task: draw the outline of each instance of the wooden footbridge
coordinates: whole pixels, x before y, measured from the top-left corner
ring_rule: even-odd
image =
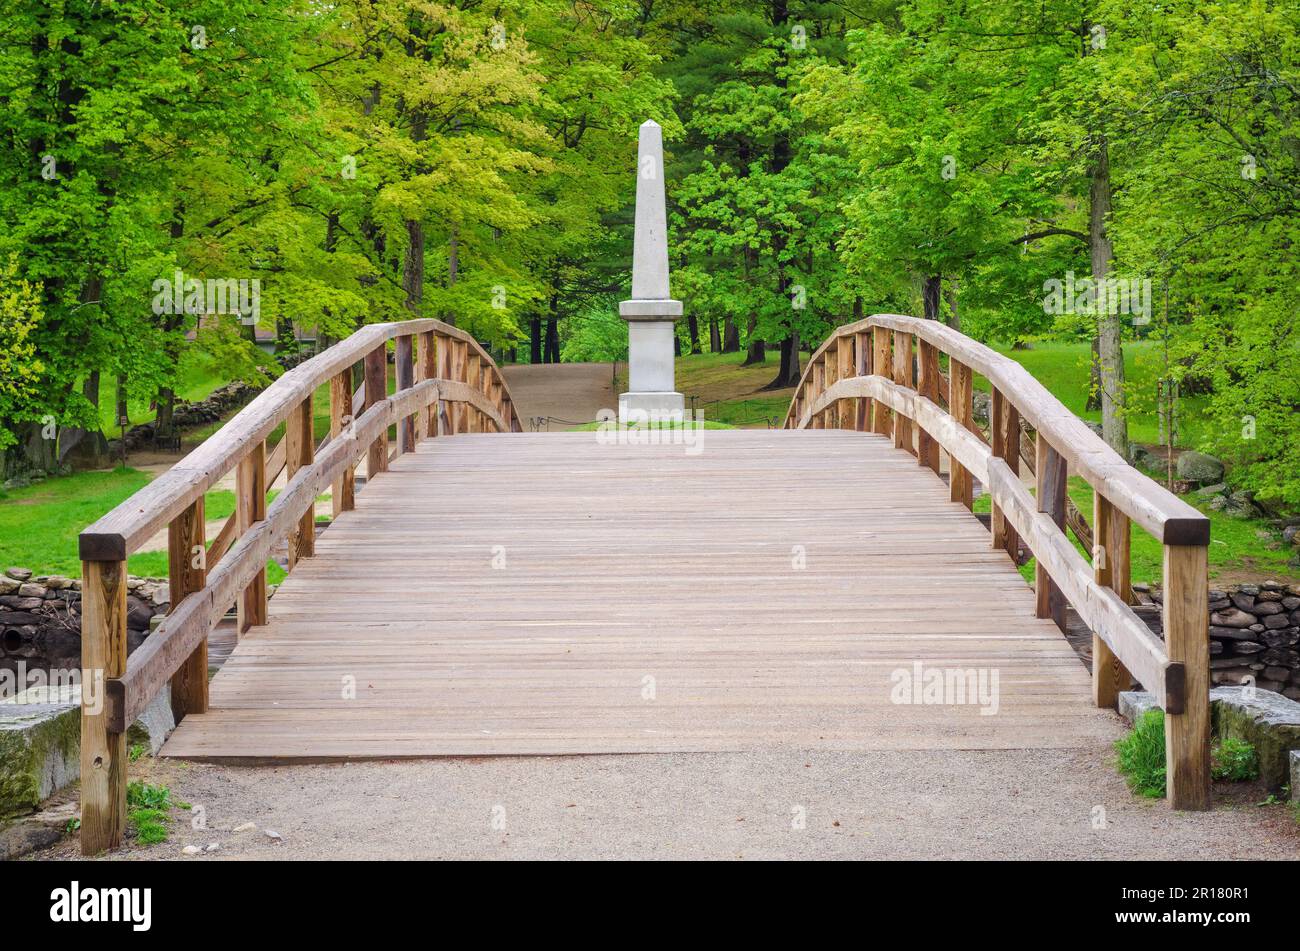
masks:
[[[1117,692],[1136,678],[1166,709],[1169,796],[1176,808],[1208,807],[1207,520],[1128,465],[1016,364],[936,322],[880,314],[840,328],[812,357],[781,431],[705,431],[648,445],[607,433],[524,434],[499,368],[469,335],[435,320],[371,325],[280,378],[200,448],[83,533],[83,665],[88,685],[82,732],[82,847],[89,854],[120,843],[125,820],[126,727],[168,683],[179,724],[163,755],[240,762],[755,749],[770,744],[847,749],[1105,747]],[[127,658],[126,557],[163,526],[170,532],[171,615]],[[1129,607],[1129,532],[1134,523],[1164,543],[1164,639],[1154,636]],[[909,692],[912,672],[996,672],[996,695],[933,703]],[[1088,559],[1066,537],[1066,473],[1084,478],[1096,491]],[[237,473],[237,511],[210,546],[204,536],[203,494],[232,469]],[[209,684],[206,637],[234,604],[242,639]],[[1067,601],[1095,634],[1091,679],[1061,634]],[[971,417],[974,376],[988,380],[993,403],[988,440]],[[265,563],[276,545],[287,544],[291,573],[268,602]],[[312,396],[329,385],[332,429],[319,445],[312,437]],[[976,480],[993,502],[991,532],[969,512]],[[1025,585],[1011,558],[1023,545],[1037,557],[1036,588]],[[317,497],[332,490],[333,523],[314,539]],[[1023,443],[1033,435],[1034,487],[1019,476]],[[284,471],[288,482],[268,507],[267,488]],[[396,363],[396,391],[387,393],[388,359]],[[354,470],[364,457],[367,476],[359,492]]]

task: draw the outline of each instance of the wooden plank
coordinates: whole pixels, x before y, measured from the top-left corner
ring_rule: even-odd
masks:
[[[867,333],[860,333],[855,336],[855,350],[856,376],[861,377],[869,375],[871,371],[871,335]],[[854,427],[856,431],[863,432],[870,431],[871,421],[871,400],[860,397],[854,400],[856,417]]]
[[[382,345],[366,354],[364,361],[365,387],[365,399],[364,408],[368,410],[376,405],[387,396],[387,353],[386,346]],[[386,427],[368,448],[367,455],[367,483],[372,482],[378,474],[387,470],[389,456],[388,435]]]
[[[819,431],[708,431],[704,453],[690,455],[680,446],[600,446],[590,433],[471,434],[425,441],[357,499],[358,511],[321,536],[318,554],[286,579],[272,603],[272,623],[241,642],[214,681],[210,714],[189,718],[168,741],[164,756],[240,761],[758,748],[903,749],[1108,748],[1114,720],[1091,706],[1088,673],[1052,625],[1033,617],[1033,594],[1006,558],[988,550],[986,531],[887,439],[830,429]],[[892,674],[917,662],[1000,670],[999,715],[981,717],[977,705],[915,706],[902,716],[890,696]],[[941,595],[969,607],[939,620],[917,606]],[[717,583],[687,599],[679,593],[708,570]],[[338,686],[347,672],[357,677],[356,698],[342,700]],[[948,422],[963,446],[988,454],[978,439]],[[807,571],[791,566],[796,543],[806,546]],[[672,486],[672,506],[646,486]],[[626,595],[612,612],[607,592],[612,585]],[[506,561],[494,568],[492,546],[502,546]],[[830,398],[856,398],[864,392],[847,389]],[[756,594],[737,606],[736,589]]]
[[[416,361],[416,381],[437,379],[437,349],[435,332],[429,331],[418,335],[418,349]],[[435,403],[432,407],[423,409],[418,415],[417,428],[422,437],[431,438],[438,436],[437,407]]]
[[[950,357],[949,413],[959,425],[969,430],[974,430],[972,396],[972,377],[971,368]],[[959,502],[971,510],[973,503],[973,486],[970,472],[957,461],[950,459],[949,489],[951,501]]]
[[[331,439],[338,440],[352,422],[352,395],[351,370],[347,369],[333,376],[330,381],[330,389]],[[338,518],[341,513],[355,509],[355,466],[349,465],[338,477],[331,488],[332,498],[332,518]]]
[[[399,391],[409,389],[414,383],[414,338],[410,335],[403,335],[396,338],[395,351],[396,386]],[[397,421],[397,450],[399,454],[413,451],[416,441],[416,418],[412,416]]]
[[[1022,452],[1020,419],[1019,414],[1013,404],[994,387],[991,411],[992,454],[1005,462],[1012,473],[1018,475]],[[1002,547],[1013,561],[1018,560],[1019,538],[1013,525],[1009,524],[1002,512],[995,508],[995,516],[992,521],[994,545]]]
[[[1094,576],[1097,583],[1116,592],[1117,596],[1126,604],[1131,601],[1130,558],[1130,523],[1127,517],[1113,507],[1101,493],[1094,493],[1094,521],[1096,542],[1093,551]],[[1117,708],[1119,692],[1130,689],[1132,676],[1102,638],[1094,634],[1092,640],[1093,699],[1097,707]]]
[[[837,379],[849,379],[855,375],[854,347],[856,338],[849,336],[839,338],[837,357],[838,364],[836,370]],[[847,399],[839,401],[836,412],[837,416],[837,424],[839,428],[853,430],[856,424],[856,415],[853,401]]]
[[[91,855],[120,846],[126,823],[127,762],[125,732],[108,730],[108,713],[102,704],[82,704],[80,754],[80,841],[83,855]],[[82,661],[83,693],[103,697],[104,684],[124,671],[127,660],[127,582],[125,562],[83,562],[82,585]]]
[[[202,589],[206,585],[207,567],[205,540],[204,497],[199,497],[184,513],[169,524],[168,546],[169,614],[189,595]],[[205,637],[181,664],[171,679],[171,704],[174,716],[178,723],[185,715],[205,713],[208,707],[208,662],[207,641]]]
[[[1163,583],[1163,622],[1165,643],[1171,665],[1181,665],[1178,673],[1183,685],[1182,705],[1167,703],[1165,716],[1167,799],[1174,809],[1205,810],[1210,808],[1210,718],[1208,695],[1209,664],[1208,645],[1208,556],[1206,546],[1168,546],[1164,548]]]
[[[238,465],[236,483],[236,508],[238,532],[241,536],[267,517],[265,472],[266,450],[263,442],[253,446],[245,458]],[[265,624],[267,616],[267,587],[264,563],[254,574],[239,598],[237,630],[242,635],[252,627]]]
[[[1065,503],[1067,488],[1067,473],[1065,460],[1040,432],[1036,441],[1036,500],[1037,510],[1048,515],[1052,522],[1064,531],[1065,521]],[[1037,564],[1035,574],[1036,608],[1038,618],[1052,618],[1063,633],[1065,630],[1065,600],[1059,587],[1052,579],[1045,566]]]
[[[303,468],[311,465],[315,456],[313,402],[309,396],[288,418],[285,437],[287,465],[287,473],[290,480]],[[314,553],[315,523],[314,498],[304,511],[296,531],[288,538],[288,567],[291,571],[301,558],[311,557]]]

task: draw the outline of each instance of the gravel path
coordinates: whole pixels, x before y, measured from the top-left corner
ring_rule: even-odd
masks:
[[[1164,802],[1132,797],[1102,751],[904,752],[859,754],[778,750],[750,753],[467,759],[270,767],[151,763],[137,773],[153,782],[167,782],[177,798],[204,808],[208,829],[193,832],[183,811],[170,842],[147,849],[128,849],[117,857],[177,859],[568,859],[913,858],[936,859],[1300,859],[1300,830],[1284,806],[1257,808],[1258,789],[1218,796],[1213,813],[1173,813]],[[217,853],[192,858],[181,854],[183,846],[220,842]],[[76,858],[75,840],[68,840],[43,856]],[[1092,828],[1098,806],[1105,810],[1106,828]],[[281,834],[279,845],[264,833],[268,828]],[[252,821],[257,829],[230,831]]]

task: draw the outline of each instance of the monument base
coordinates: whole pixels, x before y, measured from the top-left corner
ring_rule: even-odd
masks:
[[[619,396],[619,420],[621,424],[671,419],[676,413],[678,418],[685,420],[685,407],[684,398],[681,393],[668,391],[625,392]]]

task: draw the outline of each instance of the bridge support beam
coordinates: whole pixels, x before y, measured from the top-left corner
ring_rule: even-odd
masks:
[[[81,849],[84,856],[120,846],[126,822],[127,755],[125,733],[109,731],[105,689],[108,680],[121,677],[127,666],[127,581],[125,561],[84,561],[82,592],[82,714],[80,756]]]
[[[1167,797],[1173,809],[1202,810],[1210,808],[1210,720],[1208,694],[1209,643],[1208,631],[1208,550],[1206,545],[1165,545],[1164,549],[1163,578],[1163,622],[1166,648],[1171,666],[1180,665],[1183,684],[1182,709],[1176,713],[1167,711],[1165,718]]]

